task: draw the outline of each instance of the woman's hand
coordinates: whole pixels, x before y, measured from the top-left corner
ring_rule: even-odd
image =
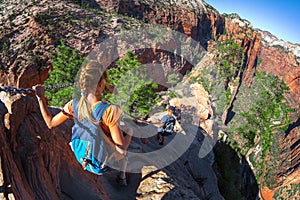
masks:
[[[38,100],[41,99],[45,98],[44,97],[44,87],[42,85],[38,84],[32,87],[32,89],[35,90],[35,93]]]

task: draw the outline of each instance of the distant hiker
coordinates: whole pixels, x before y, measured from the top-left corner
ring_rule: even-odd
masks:
[[[170,106],[174,106],[175,108],[174,113],[173,113],[176,118],[176,121],[177,119],[178,123],[181,123],[181,104],[178,98],[174,98],[170,100],[169,103]]]
[[[163,117],[160,122],[157,135],[157,140],[158,140],[160,145],[163,145],[165,141],[165,136],[171,135],[174,131],[174,127],[176,122],[176,120],[173,115],[175,110],[175,107],[173,106],[169,106],[167,109],[168,114],[164,116]]]
[[[119,158],[114,158],[121,164],[120,171],[117,180],[121,186],[127,186],[126,174],[125,173],[127,165],[126,152],[131,140],[131,135],[122,132],[119,125],[119,121],[122,111],[119,107],[101,101],[100,97],[107,83],[107,75],[103,67],[96,61],[88,61],[82,68],[79,75],[79,89],[80,91],[78,97],[68,102],[58,114],[52,116],[48,108],[44,94],[44,88],[40,85],[32,86],[36,93],[36,94],[42,115],[47,125],[50,129],[59,125],[71,118],[74,119],[75,123],[72,130],[72,137],[71,146],[78,162],[82,165],[83,169],[101,175],[105,173],[109,167],[105,166],[106,162],[109,163],[111,156],[106,152],[107,146],[112,145],[115,151],[110,154]]]

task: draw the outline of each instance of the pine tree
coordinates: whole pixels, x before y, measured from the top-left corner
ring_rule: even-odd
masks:
[[[149,114],[150,109],[156,102],[156,98],[157,96],[154,90],[158,87],[156,83],[153,83],[151,78],[148,76],[147,69],[141,65],[141,63],[137,60],[137,56],[134,56],[131,51],[127,51],[125,57],[117,61],[118,68],[111,68],[107,70],[109,77],[109,83],[115,87],[115,93],[107,94],[106,97],[109,101],[121,107],[124,112],[135,118],[143,118]]]
[[[65,41],[61,39],[61,45],[57,46],[57,52],[52,56],[53,64],[53,69],[50,73],[49,78],[45,81],[44,85],[51,86],[55,86],[68,83],[74,83],[77,74],[84,60],[82,54],[78,51],[65,45]],[[49,101],[49,105],[54,106],[62,107],[65,103],[71,99],[73,94],[73,87],[63,88],[64,89],[46,91],[45,94]]]

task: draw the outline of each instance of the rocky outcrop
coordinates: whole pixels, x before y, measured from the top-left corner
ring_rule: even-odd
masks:
[[[225,30],[226,28],[226,35],[220,37],[221,40],[225,39],[234,38],[238,40],[240,44],[244,49],[245,61],[244,65],[245,71],[244,73],[242,82],[250,86],[252,81],[252,78],[254,74],[256,65],[259,58],[259,53],[261,46],[261,38],[260,34],[253,30],[251,25],[248,21],[240,19],[238,15],[233,14],[226,17]]]
[[[209,197],[217,199],[222,199],[217,186],[217,180],[211,167],[212,161],[209,155],[214,145],[203,145],[212,141],[216,142],[216,135],[212,129],[212,124],[203,110],[213,112],[208,103],[208,94],[200,85],[188,86],[179,88],[178,92],[186,92],[191,89],[191,96],[182,98],[178,102],[184,103],[182,121],[178,134],[182,134],[183,126],[186,136],[180,136],[191,143],[179,142],[188,151],[179,153],[184,155],[166,167],[162,168],[154,167],[158,160],[153,161],[154,165],[145,165],[141,171],[142,177],[134,173],[129,175],[129,187],[122,189],[114,182],[118,171],[113,170],[102,176],[96,176],[81,169],[74,156],[68,144],[70,140],[73,122],[69,121],[61,126],[49,130],[44,123],[35,98],[18,94],[14,95],[4,92],[0,93],[1,106],[0,111],[1,116],[0,123],[1,151],[0,174],[1,192],[0,190],[1,199],[74,199],[146,199],[150,198],[155,199],[172,199],[176,198],[191,199],[201,199]],[[132,143],[129,152],[139,147],[139,154],[156,151],[164,152],[160,149],[155,137],[150,137],[148,144],[143,144],[137,137]],[[209,134],[205,136],[201,132],[193,133],[200,126]],[[174,136],[169,136],[165,142],[169,143],[174,142]],[[179,145],[169,146],[169,148],[174,148],[174,152],[178,151]],[[58,113],[59,109],[51,108],[52,114]],[[159,120],[157,115],[153,118],[153,122]],[[201,121],[197,113],[203,114]],[[140,128],[138,133],[142,133],[143,128]],[[154,127],[153,133],[156,133],[156,127]],[[163,157],[160,162],[165,162]],[[129,154],[129,164],[131,159]]]
[[[222,40],[230,38],[239,39],[240,45],[244,47],[246,59],[244,65],[245,69],[244,79],[244,83],[250,85],[252,80],[256,65],[258,60],[261,43],[261,36],[258,32],[254,30],[250,22],[242,19],[236,14],[222,16],[218,12],[203,1],[173,1],[137,1],[106,1],[105,5],[100,3],[100,8],[110,11],[112,10],[122,14],[124,14],[142,19],[151,24],[162,24],[181,32],[188,36],[191,36],[194,40],[199,41],[203,48],[207,50],[208,41],[213,39]]]
[[[299,91],[300,83],[300,44],[293,44],[278,39],[269,32],[258,30],[262,36],[262,45],[259,56],[261,60],[257,67],[257,71],[264,71],[278,76],[286,82],[290,89],[290,94],[288,94],[287,99],[290,105],[295,108],[298,114],[294,118],[294,122],[286,132],[285,137],[281,138],[279,143],[282,151],[281,155],[283,160],[280,165],[283,172],[277,174],[275,178],[277,184],[274,185],[270,188],[266,187],[262,188],[262,195],[266,200],[276,196],[281,196],[278,192],[279,190],[283,194],[289,190],[287,186],[295,185],[299,184],[300,180],[295,177],[299,176],[300,171],[299,166],[300,157],[299,152],[299,135],[300,131],[299,126],[299,115],[300,95]],[[292,191],[296,189],[289,189]]]
[[[1,144],[1,199],[12,199],[8,197],[12,195],[14,199],[81,199],[85,198],[92,199],[105,199],[106,195],[103,190],[101,185],[96,183],[93,177],[89,174],[85,173],[81,173],[82,169],[78,166],[70,148],[68,148],[68,143],[70,136],[72,123],[71,121],[55,129],[49,130],[46,126],[39,111],[38,105],[34,98],[28,96],[16,95],[12,96],[2,91],[0,95],[1,103],[1,126],[0,130]],[[57,112],[57,109],[52,109],[53,113]]]
[[[280,164],[280,170],[270,179],[275,179],[274,185],[270,188],[265,187],[261,190],[263,199],[269,199],[276,196],[280,196],[276,191],[284,192],[280,188],[286,188],[286,184],[293,187],[290,188],[291,194],[295,194],[295,185],[299,183],[299,179],[295,178],[299,173],[299,101],[299,72],[300,68],[299,63],[299,52],[300,48],[299,44],[293,44],[279,40],[270,33],[259,30],[253,30],[250,23],[242,19],[235,15],[226,15],[225,26],[226,31],[229,35],[226,34],[219,37],[219,39],[223,40],[227,38],[235,38],[240,39],[240,44],[244,47],[246,56],[245,71],[243,76],[242,83],[251,86],[252,79],[255,71],[264,71],[276,75],[285,81],[290,89],[290,94],[287,95],[287,100],[290,106],[295,109],[298,114],[294,113],[292,117],[293,123],[287,131],[285,137],[278,138],[280,145],[281,157],[285,159]],[[261,182],[262,186],[265,182]]]
[[[33,1],[25,3],[21,0],[12,2],[5,1],[0,4],[0,82],[5,85],[21,87],[30,87],[37,83],[42,83],[48,76],[48,72],[51,67],[51,57],[61,39],[65,39],[67,45],[78,50],[85,55],[110,36],[120,33],[129,29],[134,29],[146,24],[161,24],[192,37],[196,41],[200,42],[202,49],[209,51],[211,60],[213,59],[213,40],[225,40],[229,38],[235,38],[244,49],[245,61],[243,65],[245,70],[241,82],[251,87],[253,75],[256,70],[275,74],[285,80],[291,90],[288,100],[291,106],[295,108],[300,115],[300,98],[299,44],[291,44],[278,39],[267,32],[253,29],[250,23],[236,15],[221,15],[213,8],[202,1],[143,1],[135,0],[117,1],[113,0],[103,1],[99,0],[87,1],[93,9],[86,5],[78,5],[63,1]],[[74,160],[70,160],[71,153],[57,150],[55,144],[59,141],[63,149],[68,140],[66,134],[61,134],[62,129],[56,129],[41,135],[37,133],[45,129],[33,100],[28,97],[13,97],[17,100],[3,100],[3,102],[14,102],[15,109],[12,113],[9,105],[2,105],[3,122],[0,129],[1,135],[1,158],[0,167],[4,173],[0,178],[0,191],[4,191],[5,197],[13,194],[17,200],[21,196],[31,199],[35,196],[47,199],[67,198],[72,188],[79,188],[75,178],[79,169],[75,164]],[[297,183],[299,170],[299,117],[295,116],[295,121],[287,132],[286,137],[280,139],[281,149],[285,154],[281,169],[275,177],[276,185],[261,192],[272,191],[273,196],[290,183]],[[161,63],[165,66],[164,72],[174,69],[184,75],[194,67],[184,59],[179,59],[159,49],[161,44],[159,42],[154,44],[152,49],[136,51],[139,56],[140,63]],[[92,186],[92,191],[106,199],[105,191],[101,188]],[[91,176],[83,175],[87,185],[93,185],[94,181]],[[52,133],[56,136],[54,141],[50,140],[46,136]],[[44,187],[49,187],[49,193],[41,194]],[[7,169],[11,169],[16,176],[11,177]],[[64,167],[72,168],[70,172],[62,171]],[[33,125],[26,120],[39,121]],[[50,169],[53,165],[59,172]],[[41,190],[36,189],[36,185],[41,185]],[[46,150],[48,143],[51,151]],[[211,65],[211,61],[202,64]],[[149,196],[141,190],[142,195]],[[38,170],[42,172],[43,176],[39,175]],[[88,191],[88,187],[84,187],[84,191]],[[41,182],[42,177],[47,183]],[[32,103],[22,104],[28,101]],[[4,195],[0,193],[0,199]],[[29,129],[28,133],[23,131]],[[23,107],[19,105],[29,105]],[[24,176],[24,171],[28,174]],[[59,159],[55,155],[59,155]]]
[[[44,71],[50,66],[49,57],[49,44],[53,44],[53,41],[49,35],[45,34],[45,30],[42,25],[36,22],[32,14],[33,13],[37,14],[38,8],[33,5],[27,6],[16,1],[15,4],[8,4],[3,3],[0,8],[1,14],[0,25],[1,29],[0,38],[1,50],[0,55],[1,59],[0,63],[1,67],[0,78],[1,76],[1,83],[12,86],[27,87],[31,85],[28,84],[32,81],[40,82],[47,77],[47,71]],[[40,68],[42,64],[44,68]]]
[[[133,23],[129,24],[121,16],[85,11],[78,6],[57,1],[52,3],[47,1],[42,4],[36,4],[30,3],[26,5],[18,2],[9,6],[3,4],[0,9],[4,16],[1,20],[1,66],[3,70],[1,83],[8,85],[22,87],[28,87],[36,83],[44,81],[48,75],[47,71],[51,68],[51,54],[62,38],[67,39],[67,44],[77,49],[85,55],[89,53],[93,48],[107,37],[121,30],[120,26],[139,26],[139,22],[132,17]],[[279,71],[283,72],[285,67],[291,67],[292,70],[284,70],[290,72],[284,75],[287,82],[291,88],[294,99],[298,97],[298,88],[299,45],[295,45],[276,40],[265,32],[254,30],[249,22],[236,15],[221,15],[214,9],[204,2],[192,3],[184,1],[180,3],[173,2],[147,1],[95,1],[92,5],[105,10],[117,12],[122,15],[132,16],[142,19],[147,23],[162,24],[187,35],[200,42],[206,50],[210,39],[223,40],[227,38],[236,38],[244,48],[246,57],[244,83],[250,84],[257,62],[262,58],[258,69],[275,72],[282,76]],[[58,11],[65,10],[73,17],[67,17]],[[155,59],[155,50],[152,56],[147,56],[143,51],[144,58]],[[89,20],[84,24],[79,22],[84,19],[89,14]],[[140,60],[145,64],[150,60]],[[265,40],[260,39],[262,34]],[[181,73],[187,70],[181,69]],[[188,70],[192,69],[188,65]],[[273,44],[268,46],[264,44]]]
[[[54,68],[51,65],[53,55],[56,51],[56,47],[61,44],[61,40],[65,39],[66,45],[78,50],[85,56],[90,53],[92,49],[110,35],[121,30],[121,20],[117,24],[113,24],[116,14],[106,14],[99,11],[86,10],[78,5],[57,0],[55,1],[31,2],[25,3],[24,1],[4,2],[0,6],[1,17],[0,20],[0,73],[0,80],[2,84],[10,86],[23,87],[30,87],[37,83],[43,83],[49,75],[48,71]],[[137,20],[132,19],[131,26],[134,27]]]
[[[299,91],[300,83],[300,44],[293,44],[279,40],[274,36],[267,32],[260,31],[263,37],[262,43],[263,45],[260,52],[261,63],[256,67],[260,71],[266,71],[267,73],[271,73],[280,77],[286,82],[290,89],[291,95],[291,101],[295,101],[295,105],[300,104],[300,95]]]

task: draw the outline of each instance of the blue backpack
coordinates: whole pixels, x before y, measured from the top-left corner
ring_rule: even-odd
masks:
[[[87,120],[78,120],[78,110],[77,106],[79,101],[74,99],[72,102],[72,106],[75,117],[75,123],[72,130],[72,135],[71,146],[75,156],[78,162],[88,171],[98,175],[102,175],[109,169],[108,165],[111,160],[108,149],[109,145],[104,137],[107,137],[102,129],[99,124],[105,111],[110,105],[106,103],[102,102],[97,105],[93,111],[92,115],[99,123],[95,124]]]

